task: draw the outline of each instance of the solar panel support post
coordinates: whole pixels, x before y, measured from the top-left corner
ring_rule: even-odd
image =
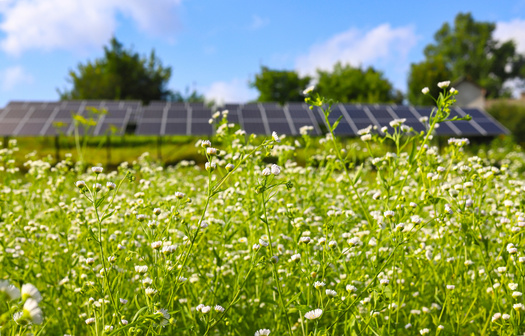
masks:
[[[59,134],[56,134],[54,138],[55,151],[56,163],[60,162],[60,149]]]
[[[3,147],[3,148],[7,148],[8,147],[9,137],[8,135],[4,136]]]

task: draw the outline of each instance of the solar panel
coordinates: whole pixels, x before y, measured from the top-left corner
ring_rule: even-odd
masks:
[[[176,121],[168,121],[166,124],[165,134],[170,135],[183,135],[187,134],[186,129],[187,131],[187,127],[186,120],[180,119],[182,120]]]
[[[118,129],[117,134],[122,134],[130,124],[137,124],[135,134],[163,135],[168,134],[191,134],[208,135],[213,133],[213,127],[208,123],[213,111],[203,103],[181,103],[154,101],[144,106],[138,101],[110,101],[94,100],[80,101],[71,101],[49,102],[39,101],[30,102],[16,101],[9,102],[5,108],[0,110],[0,135],[39,135],[72,134],[74,127],[71,115],[79,113],[86,118],[92,117],[86,108],[91,106],[98,109],[105,108],[108,114],[93,117],[95,119],[99,118],[99,124],[91,129],[92,135],[105,135],[114,126]],[[282,106],[275,103],[226,104],[223,109],[229,110],[228,122],[239,123],[248,133],[267,134],[273,131],[283,134],[299,134],[300,127],[313,125],[314,129],[310,134],[318,134],[327,130],[323,113],[317,106],[311,110],[305,103],[292,102]],[[422,116],[429,116],[433,108],[389,105],[334,104],[329,119],[331,123],[343,116],[335,133],[342,135],[356,135],[357,130],[373,125],[390,127],[389,122],[396,118],[406,118],[405,124],[418,132],[426,128],[418,119]],[[473,121],[442,122],[435,134],[447,136],[475,136],[504,134],[509,133],[506,129],[483,110],[470,108],[456,108],[451,109],[450,117],[462,117],[467,114],[473,117]],[[63,125],[57,128],[57,124]]]
[[[344,105],[345,109],[347,112],[350,118],[355,119],[368,119],[368,116],[365,111],[352,105]]]
[[[198,135],[211,135],[213,132],[213,127],[206,121],[196,121],[194,120],[191,125],[191,134]]]
[[[156,120],[158,121],[144,121],[140,122],[137,126],[136,132],[134,132],[138,135],[160,135],[161,133],[161,120]]]
[[[212,117],[212,113],[211,109],[207,108],[200,107],[198,108],[192,108],[192,118],[205,119],[207,120],[211,118]]]
[[[249,133],[260,134],[266,134],[266,131],[261,119],[261,121],[260,122],[246,121],[244,121],[244,130]]]
[[[12,122],[6,121],[8,122],[2,121],[0,124],[0,135],[3,136],[8,136],[13,135],[13,130],[17,127],[19,123],[17,122]]]
[[[279,109],[265,109],[265,112],[268,119],[275,119],[286,118],[283,107]]]
[[[34,135],[38,135],[40,134],[43,127],[44,127],[44,123],[42,122],[26,122],[18,131],[16,135],[19,136],[25,136],[30,135],[28,136]]]
[[[269,123],[270,130],[273,132],[274,131],[278,133],[279,134],[292,134],[291,129],[286,119],[272,119]]]

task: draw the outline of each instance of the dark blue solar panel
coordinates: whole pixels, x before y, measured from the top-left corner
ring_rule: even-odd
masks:
[[[161,107],[151,107],[149,108],[144,110],[142,114],[143,118],[149,118],[162,119],[163,115],[163,108]]]
[[[198,135],[211,135],[213,132],[213,127],[207,122],[196,122],[194,121],[191,125],[191,134]]]
[[[184,120],[180,120],[182,121],[177,121],[173,122],[171,121],[167,122],[165,132],[165,134],[172,135],[185,135],[186,133],[186,121]]]
[[[4,119],[23,119],[29,111],[27,110],[29,109],[20,109],[16,108],[18,109],[11,109],[4,115]]]
[[[370,111],[373,116],[377,119],[388,119],[392,120],[394,119],[390,113],[384,108],[380,109],[371,108]]]
[[[51,115],[53,112],[54,108],[44,108],[46,109],[42,109],[34,110],[30,118],[33,119],[48,119]]]
[[[267,109],[265,110],[267,118],[270,119],[278,119],[285,118],[284,110],[282,108],[280,109]]]
[[[244,119],[254,119],[261,118],[261,113],[259,109],[258,105],[244,105],[242,108],[242,115]]]
[[[44,125],[44,123],[40,122],[26,122],[19,131],[17,135],[24,136],[34,136],[39,135]]]
[[[445,123],[440,123],[439,126],[439,128],[435,129],[436,133],[439,135],[456,135],[456,133]]]
[[[273,120],[269,120],[269,124],[270,130],[271,132],[275,131],[279,134],[292,134],[291,130],[288,123],[286,119],[275,119]]]
[[[365,111],[352,105],[345,105],[345,108],[347,112],[351,119],[368,119],[368,116]]]
[[[149,122],[145,122],[143,119],[137,126],[136,134],[139,135],[160,135],[161,127],[161,122],[160,120]]]
[[[108,108],[107,115],[106,113],[106,118],[125,118],[128,112],[127,109],[115,108]]]
[[[357,120],[353,120],[358,130],[366,128],[371,125],[374,126],[374,122],[373,124],[369,119],[355,119]]]
[[[252,133],[257,134],[264,134],[267,132],[266,131],[262,122],[258,122],[244,121],[244,129],[247,133],[252,134]]]
[[[211,109],[200,108],[198,109],[194,108],[193,110],[192,108],[192,118],[203,119],[209,119],[213,116],[212,115]]]
[[[481,126],[487,133],[487,135],[503,134],[507,132],[506,131],[498,125],[491,121],[489,122],[480,122],[478,121],[479,126]]]
[[[406,121],[405,124],[406,125],[414,129],[414,131],[418,132],[425,131],[426,129],[424,125],[421,122],[417,121]]]
[[[350,125],[348,124],[344,118],[343,118],[337,126],[334,132],[337,135],[355,135],[355,133],[352,129]]]
[[[406,118],[407,120],[410,119],[415,118],[414,114],[412,113],[408,107],[398,106],[397,105],[394,109],[395,114],[400,118]]]
[[[297,119],[295,118],[301,119],[305,119],[309,118],[309,114],[307,109],[302,106],[290,106],[288,107],[289,113],[292,119]]]
[[[313,124],[310,119],[294,119],[293,122],[296,129],[298,133],[300,132],[300,128],[304,126],[313,126]],[[316,131],[315,127],[311,132],[310,130],[308,134],[312,134],[316,135],[320,134]]]
[[[328,117],[329,121],[332,123],[336,121],[340,116],[343,116],[342,112],[338,106],[332,106],[332,108]],[[344,116],[341,121],[342,123],[344,118]],[[321,112],[322,114],[322,111]]]
[[[179,105],[180,106],[173,106],[169,108],[167,116],[168,119],[185,119],[188,117],[188,113],[187,109],[183,106]]]
[[[458,128],[462,135],[483,135],[468,121],[454,121],[453,124]]]
[[[481,110],[469,108],[462,108],[462,109],[466,114],[470,115],[473,119],[477,120],[478,118],[487,119],[487,118],[486,114],[481,111]]]

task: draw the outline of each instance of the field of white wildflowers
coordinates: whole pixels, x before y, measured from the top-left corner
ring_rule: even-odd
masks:
[[[525,226],[523,169],[525,157],[521,152],[511,152],[501,161],[490,151],[474,156],[466,154],[467,139],[451,139],[443,149],[435,147],[431,137],[436,124],[448,119],[448,107],[453,103],[455,91],[440,83],[443,90],[425,133],[416,134],[396,119],[382,131],[369,128],[361,131],[362,150],[372,152],[371,147],[384,142],[394,151],[358,163],[332,132],[338,121],[332,122],[326,138],[311,139],[304,128],[302,138],[290,139],[276,135],[264,140],[246,134],[226,122],[226,113],[216,116],[217,136],[197,144],[208,161],[203,168],[186,161],[164,169],[144,155],[134,163],[122,163],[117,171],[107,172],[101,167],[87,167],[68,158],[54,166],[42,160],[26,161],[27,173],[19,173],[11,156],[17,149],[14,140],[0,153],[0,335],[435,335],[516,335],[525,331],[523,232]],[[316,95],[305,99],[315,108],[323,108],[329,121],[329,103]],[[302,147],[310,158],[304,168],[293,161],[296,148]]]

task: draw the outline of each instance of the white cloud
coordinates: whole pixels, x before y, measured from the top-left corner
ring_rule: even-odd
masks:
[[[203,90],[206,100],[213,100],[216,102],[221,104],[226,103],[242,103],[246,102],[250,100],[256,99],[258,93],[253,89],[249,88],[247,79],[246,80],[236,78],[228,82],[224,81],[218,81],[213,83],[208,87]]]
[[[388,24],[383,24],[371,30],[365,31],[353,28],[332,37],[326,41],[312,46],[308,53],[297,58],[295,64],[297,70],[303,75],[307,74],[312,75],[316,74],[316,69],[331,70],[334,64],[339,61],[345,64],[351,64],[352,66],[371,65],[382,67],[392,66],[408,68],[407,55],[410,50],[416,43],[418,38],[416,35],[412,26],[393,28]]]
[[[495,31],[494,32],[494,38],[503,41],[514,40],[517,46],[518,53],[525,53],[525,20],[515,19],[509,22],[497,22]]]
[[[3,91],[9,91],[21,84],[31,84],[34,80],[32,75],[27,72],[22,66],[15,66],[4,69],[0,74],[1,78],[2,78],[2,82],[1,86]]]
[[[254,15],[253,14],[252,21],[250,27],[250,29],[255,30],[259,29],[265,26],[269,23],[269,19],[258,17],[260,16]]]
[[[0,29],[6,36],[0,43],[1,48],[8,53],[17,55],[27,50],[36,49],[50,50],[55,49],[75,50],[101,46],[106,43],[114,33],[118,24],[117,19],[118,14],[131,18],[140,30],[153,34],[172,34],[178,23],[175,13],[176,6],[180,4],[181,0],[158,0],[154,1],[132,0],[9,0],[0,7],[0,15],[3,19],[0,25]]]

